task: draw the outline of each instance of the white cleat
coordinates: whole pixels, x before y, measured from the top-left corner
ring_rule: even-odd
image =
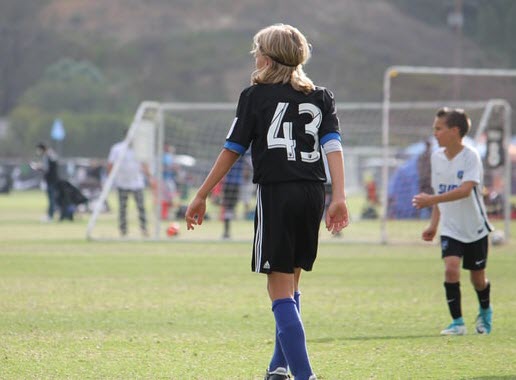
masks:
[[[459,325],[452,323],[445,329],[440,332],[440,335],[444,335],[448,336],[455,335],[465,335],[466,333],[466,327],[463,325]]]

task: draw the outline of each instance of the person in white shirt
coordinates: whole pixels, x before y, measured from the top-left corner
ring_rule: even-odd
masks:
[[[471,124],[470,120],[463,110],[444,108],[437,111],[433,127],[434,135],[441,147],[431,154],[431,180],[434,194],[421,193],[413,197],[413,205],[418,209],[433,207],[429,226],[422,232],[422,240],[432,241],[436,234],[441,219],[441,242],[442,256],[445,266],[445,280],[444,284],[448,306],[453,321],[447,328],[441,331],[441,335],[462,335],[466,333],[461,307],[460,274],[460,263],[465,270],[470,270],[470,279],[476,291],[479,303],[479,313],[476,320],[476,332],[480,334],[490,334],[492,327],[492,307],[490,303],[490,283],[485,274],[488,252],[488,235],[493,229],[488,220],[482,197],[483,169],[481,160],[477,151],[463,143],[462,139],[468,133]]]
[[[144,202],[144,197],[145,179],[150,177],[150,173],[146,164],[139,161],[131,145],[124,140],[113,145],[110,150],[107,167],[108,173],[110,173],[116,161],[123,155],[123,158],[117,173],[114,184],[118,191],[119,207],[119,229],[122,236],[126,236],[128,231],[127,222],[127,203],[130,194],[133,194],[137,206],[140,229],[144,237],[148,237],[146,213]]]

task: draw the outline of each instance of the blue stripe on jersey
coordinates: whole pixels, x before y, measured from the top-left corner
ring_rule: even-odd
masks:
[[[341,141],[341,137],[339,133],[335,132],[331,132],[323,136],[320,140],[320,144],[323,145],[327,142],[334,139]]]
[[[223,147],[234,152],[241,155],[245,154],[245,153],[247,149],[243,146],[234,142],[226,141]]]

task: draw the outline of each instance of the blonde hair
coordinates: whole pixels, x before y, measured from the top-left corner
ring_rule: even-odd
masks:
[[[310,51],[311,47],[302,33],[296,28],[292,26],[283,24],[275,24],[261,30],[253,37],[253,48],[251,53],[255,55],[260,54],[271,58],[271,65],[267,65],[254,71],[251,76],[251,84],[261,84],[290,83],[294,89],[306,93],[310,93],[315,89],[315,85],[303,70],[303,65],[307,62],[311,55]]]

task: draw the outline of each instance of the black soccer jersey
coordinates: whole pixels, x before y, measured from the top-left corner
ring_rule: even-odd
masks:
[[[241,93],[235,118],[227,137],[224,147],[243,155],[250,145],[254,171],[253,182],[261,184],[296,181],[308,181],[325,182],[326,178],[320,146],[333,139],[340,140],[340,132],[333,94],[327,89],[318,86],[310,95],[294,90],[290,84],[261,84],[248,87]]]

